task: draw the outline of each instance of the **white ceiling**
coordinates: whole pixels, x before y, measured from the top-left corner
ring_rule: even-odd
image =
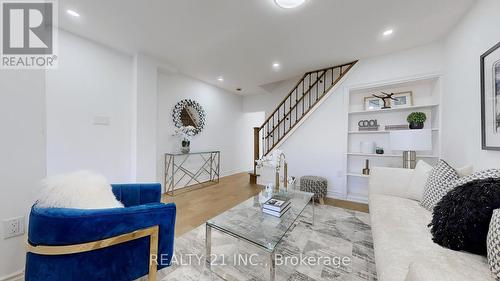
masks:
[[[163,60],[183,73],[234,92],[237,87],[244,88],[242,94],[266,93],[263,85],[297,76],[309,70],[406,49],[432,42],[444,36],[477,0],[307,0],[305,4],[297,9],[289,10],[277,7],[272,0],[72,0],[60,0],[59,5],[59,24],[64,29],[129,53],[142,52]],[[74,18],[65,13],[66,9],[72,9],[80,13],[81,18]],[[388,38],[383,38],[382,33],[386,28],[394,28],[394,33]],[[273,62],[279,62],[282,66],[280,71],[274,71],[271,66]],[[223,83],[216,80],[219,75],[225,77]]]

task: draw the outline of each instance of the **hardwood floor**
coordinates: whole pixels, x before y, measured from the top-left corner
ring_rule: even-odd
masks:
[[[258,194],[261,189],[259,185],[249,183],[249,177],[247,173],[241,173],[221,178],[218,184],[214,184],[203,188],[181,193],[173,197],[164,195],[162,199],[163,202],[175,202],[177,206],[176,231],[175,231],[177,237],[193,229],[202,224],[209,219],[216,216],[221,213]]]
[[[175,202],[177,206],[177,214],[175,235],[179,236],[193,229],[202,224],[209,219],[225,211],[254,196],[260,192],[261,186],[249,183],[249,176],[247,172],[237,174],[221,178],[219,183],[202,188],[184,192],[177,193],[174,197],[164,194],[162,197],[162,202]],[[368,205],[351,202],[328,198],[325,198],[325,204],[364,212],[368,212]]]
[[[367,204],[360,203],[331,198],[325,198],[325,204],[341,208],[348,209],[349,209],[362,212],[369,213],[369,209]]]

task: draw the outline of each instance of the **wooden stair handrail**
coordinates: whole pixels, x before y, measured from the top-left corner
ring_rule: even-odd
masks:
[[[330,85],[329,88],[320,96],[322,97],[332,89],[336,84],[339,80],[343,78],[357,61],[356,61],[344,72],[337,78],[335,82]],[[302,114],[300,118],[296,120],[294,124],[287,131],[291,131],[300,121],[303,117],[307,115],[307,113],[315,106],[311,106],[313,107],[310,107]],[[283,134],[273,145],[272,147],[268,149],[268,152],[266,152],[266,155],[282,140],[285,136],[287,134]],[[292,112],[293,108],[292,108],[286,116]],[[294,105],[294,109],[296,107],[298,103]],[[287,119],[285,117],[283,120]]]
[[[322,71],[328,69],[333,69],[343,67],[354,64],[358,61],[356,60],[357,61],[353,61],[348,63],[343,64],[330,67],[328,67],[316,70],[310,71],[305,73],[305,75],[316,72]]]
[[[304,92],[302,96],[297,100],[296,101],[293,107],[294,109],[298,103],[303,100],[306,95],[309,94],[310,94],[310,92],[314,87],[321,79],[323,77],[324,77],[327,72],[328,71],[323,71],[323,72],[319,78],[308,88],[306,92]],[[279,127],[279,124],[285,120],[286,120],[286,116],[290,115],[292,110],[292,107],[291,107],[288,112],[281,121],[278,122],[277,126],[273,126],[273,127],[271,131],[272,132],[277,128],[275,127]],[[265,126],[266,122],[261,126],[261,129]],[[268,133],[269,134],[265,136],[267,137],[272,133]]]
[[[300,84],[305,78],[307,75],[308,74],[304,74],[298,82],[289,93],[285,97],[279,104],[273,112],[264,122],[262,126],[259,128],[263,129],[262,128],[271,118],[279,109],[286,101],[292,94],[297,88]]]
[[[306,72],[279,104],[276,108],[266,119],[260,127],[254,127],[254,160],[259,159],[261,155],[266,155],[274,149],[301,121],[311,110],[315,108],[318,104],[333,87],[346,75],[357,62],[352,60],[352,62]],[[256,182],[257,175],[256,162],[254,161],[254,166],[253,173],[250,174],[251,182]],[[302,83],[302,92],[299,99],[299,87]],[[298,106],[302,103],[302,110],[299,114]],[[305,83],[309,76],[309,82],[306,90]],[[316,97],[313,96],[313,90],[316,86]],[[292,120],[292,114],[295,110],[295,120]],[[260,150],[260,140],[262,137],[262,150]],[[304,100],[309,96],[309,104]],[[282,117],[280,111],[283,106],[283,112]],[[331,73],[331,81],[327,82],[329,79]],[[289,101],[289,106],[287,109],[287,101]],[[288,127],[286,121],[290,120]],[[320,83],[324,86],[320,89]],[[292,98],[295,92],[295,100]]]
[[[307,75],[314,74],[312,73],[323,71],[328,69],[332,69],[339,68],[352,64],[356,63],[358,61],[354,61],[352,62],[343,64],[325,68],[311,71],[307,72],[303,75],[292,89],[279,104],[273,112],[269,116],[264,122],[264,124],[260,127],[262,128],[271,118],[279,109],[293,93],[297,88]]]

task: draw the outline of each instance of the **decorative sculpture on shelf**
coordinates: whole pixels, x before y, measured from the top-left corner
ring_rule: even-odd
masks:
[[[275,191],[279,191],[279,187],[280,177],[279,173],[283,163],[284,176],[283,179],[285,190],[288,186],[288,171],[287,173],[288,166],[284,152],[280,150],[276,149],[268,156],[264,156],[260,159],[256,161],[257,167],[260,168],[264,166],[274,167],[276,172],[275,183]]]
[[[365,164],[365,168],[363,168],[362,173],[364,175],[370,175],[369,162],[369,161],[370,160],[366,159]]]
[[[371,95],[382,100],[384,104],[382,108],[383,109],[387,109],[391,108],[391,104],[390,100],[398,100],[392,96],[396,93],[391,93],[389,94],[384,92],[380,92],[385,96],[381,96],[374,94]]]

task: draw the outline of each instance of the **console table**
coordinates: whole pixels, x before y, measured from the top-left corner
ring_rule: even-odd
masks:
[[[178,153],[165,153],[165,174],[164,181],[165,193],[174,197],[174,190],[183,179],[187,181],[180,186],[177,190],[196,184],[200,184],[212,182],[213,183],[218,183],[220,175],[220,151],[206,151],[202,152]],[[186,163],[188,159],[198,159],[197,167],[186,167]]]

